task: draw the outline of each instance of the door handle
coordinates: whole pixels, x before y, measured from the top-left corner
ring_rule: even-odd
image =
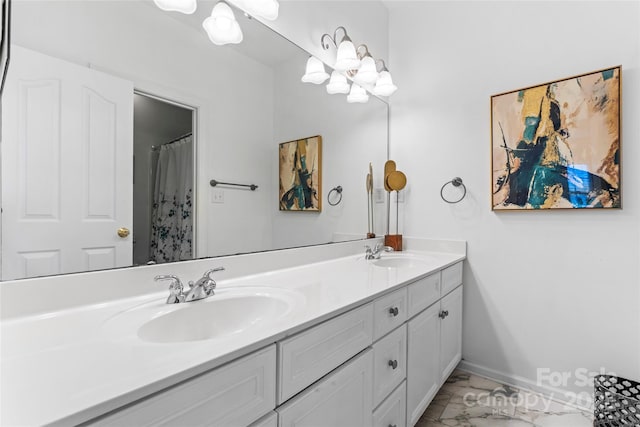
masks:
[[[117,235],[122,238],[125,238],[129,236],[130,232],[130,230],[129,229],[125,227],[122,227],[117,230]]]

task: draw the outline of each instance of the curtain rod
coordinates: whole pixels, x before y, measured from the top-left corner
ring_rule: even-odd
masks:
[[[162,146],[170,144],[181,140],[190,136],[194,133],[190,132],[188,133],[183,135],[179,137],[165,143],[159,144],[161,145],[155,146],[155,145],[150,148],[153,150],[159,150]]]

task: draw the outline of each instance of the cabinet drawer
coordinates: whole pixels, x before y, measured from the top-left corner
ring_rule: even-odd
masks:
[[[393,390],[406,378],[406,325],[403,325],[373,345],[374,357],[373,380],[374,400],[373,405],[376,406]]]
[[[459,285],[462,284],[463,264],[462,262],[457,263],[441,271],[442,277],[442,290],[441,295],[445,296]]]
[[[373,427],[404,427],[406,424],[406,407],[405,403],[406,395],[406,383],[404,380],[401,385],[373,412]]]
[[[407,317],[407,292],[406,287],[379,298],[374,303],[374,340],[376,340],[397,327],[403,324]]]
[[[371,379],[372,359],[372,351],[369,349],[285,404],[275,410],[279,413],[279,427],[329,426],[334,427],[342,426],[347,427],[367,427],[371,425],[372,415],[372,383]]]
[[[436,273],[413,283],[408,286],[409,317],[412,317],[428,307],[440,298],[440,292],[441,278],[440,273]]]
[[[275,408],[275,383],[276,351],[275,344],[271,346],[161,392],[116,412],[89,423],[98,426],[157,426],[186,425],[193,426],[206,425],[215,426],[248,425]]]
[[[328,321],[278,343],[279,357],[279,395],[278,403],[282,403],[343,363],[370,345],[373,340],[373,304],[367,304]]]

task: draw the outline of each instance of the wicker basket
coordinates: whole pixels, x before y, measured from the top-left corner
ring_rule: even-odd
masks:
[[[594,378],[594,426],[599,427],[618,427],[622,426],[629,427],[640,427],[640,383],[616,376],[606,375],[599,375]]]

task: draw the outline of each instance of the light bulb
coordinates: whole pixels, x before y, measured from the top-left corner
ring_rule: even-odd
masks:
[[[239,3],[242,8],[246,10],[246,12],[253,16],[258,16],[264,18],[268,20],[273,20],[277,19],[279,10],[279,2],[276,0],[241,0]]]
[[[168,11],[175,11],[180,12],[186,14],[190,14],[194,13],[197,7],[196,0],[154,0],[155,5],[163,10]]]
[[[365,90],[360,86],[356,83],[352,83],[351,90],[347,98],[347,103],[365,103],[368,101],[369,97]]]
[[[357,73],[354,78],[358,83],[363,84],[371,84],[375,83],[378,77],[378,73],[376,69],[376,65],[374,60],[371,56],[367,54],[361,61],[361,65]]]
[[[350,88],[348,83],[346,77],[338,71],[334,70],[331,75],[330,80],[326,87],[327,94],[345,94],[349,93]]]
[[[221,1],[215,5],[210,16],[202,24],[210,39],[215,45],[235,44],[240,43],[243,39],[242,32],[231,8],[225,3]]]
[[[397,86],[393,84],[392,80],[391,75],[388,71],[384,70],[379,73],[378,79],[373,90],[374,94],[381,96],[389,96],[397,90]]]
[[[335,64],[334,69],[341,72],[349,70],[354,70],[360,68],[360,61],[357,56],[356,50],[353,44],[349,38],[345,36],[342,41],[338,47],[337,55]]]
[[[310,56],[306,64],[305,74],[302,76],[301,81],[306,83],[321,84],[330,76],[326,72],[324,67],[324,63],[314,56]]]

